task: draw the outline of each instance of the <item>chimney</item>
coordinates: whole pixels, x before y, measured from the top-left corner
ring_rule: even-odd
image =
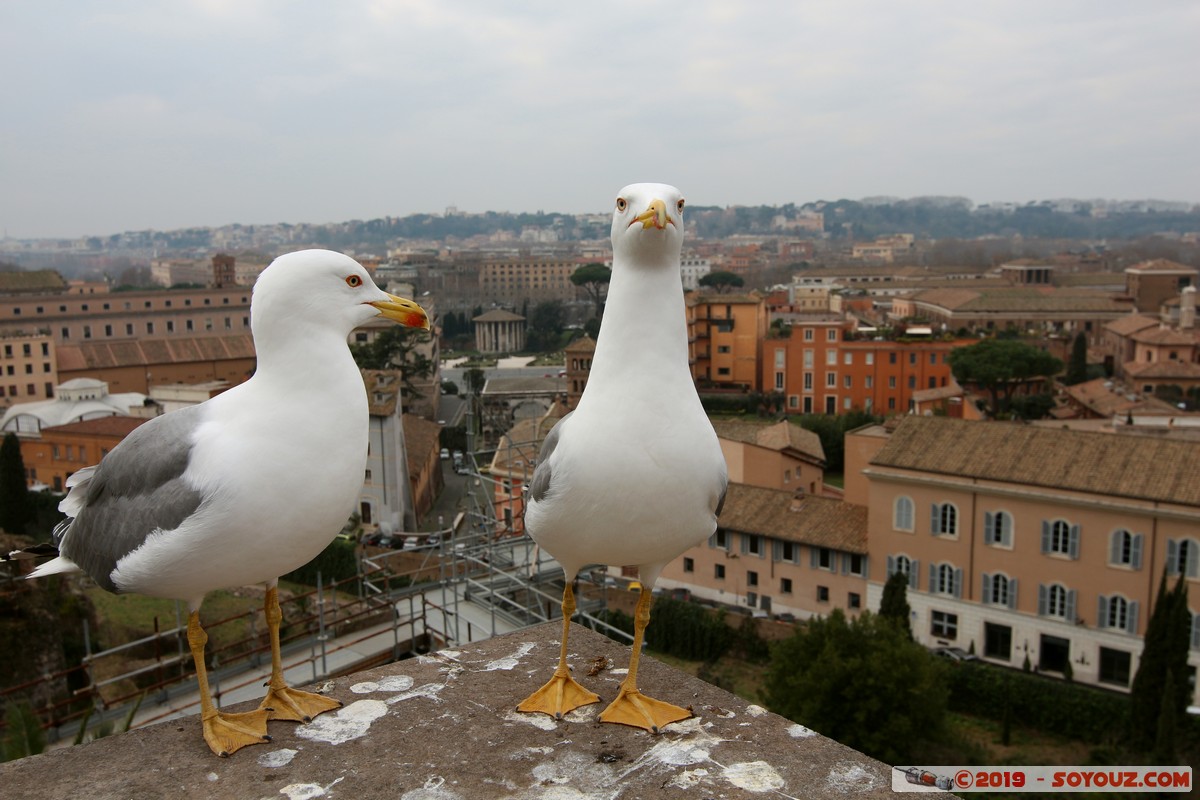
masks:
[[[1179,326],[1181,330],[1190,330],[1195,327],[1196,315],[1196,287],[1192,286],[1187,286],[1182,289],[1180,300],[1180,309]]]

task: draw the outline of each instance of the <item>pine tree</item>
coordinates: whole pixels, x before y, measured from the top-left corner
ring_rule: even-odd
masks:
[[[19,441],[14,433],[8,433],[0,446],[0,529],[15,534],[25,534],[27,524],[33,520],[33,506],[26,486],[25,469],[21,454]]]
[[[911,609],[907,601],[908,574],[904,572],[896,571],[888,578],[883,590],[879,612],[881,618],[893,621],[898,625],[911,637]]]
[[[1187,675],[1187,661],[1190,644],[1190,613],[1187,606],[1187,589],[1182,573],[1173,589],[1169,590],[1164,572],[1145,634],[1143,650],[1131,689],[1130,718],[1130,746],[1141,752],[1148,752],[1158,744],[1162,727],[1173,731],[1175,720],[1182,719],[1188,703],[1188,683],[1177,676]]]
[[[1069,385],[1081,383],[1087,380],[1087,342],[1085,334],[1081,332],[1074,339],[1071,353],[1068,362],[1064,382]]]

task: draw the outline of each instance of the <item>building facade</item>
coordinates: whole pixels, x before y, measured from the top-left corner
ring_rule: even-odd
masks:
[[[52,399],[54,395],[54,387],[59,383],[55,342],[48,333],[0,333],[0,410],[16,402],[31,402]]]
[[[694,380],[703,388],[729,389],[743,391],[761,391],[759,367],[762,343],[766,336],[768,320],[764,299],[758,295],[730,295],[691,293],[686,296],[686,314],[689,344],[689,356]]]

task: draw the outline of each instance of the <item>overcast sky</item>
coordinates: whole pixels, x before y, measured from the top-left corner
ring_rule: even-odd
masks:
[[[234,223],[326,222],[445,210],[606,212],[619,187],[638,180],[674,183],[697,205],[775,204],[879,195],[962,195],[979,202],[1065,197],[1200,201],[1200,2],[1049,0],[854,2],[698,0],[575,3],[430,0],[63,0],[2,0],[0,24],[0,237],[71,236]]]

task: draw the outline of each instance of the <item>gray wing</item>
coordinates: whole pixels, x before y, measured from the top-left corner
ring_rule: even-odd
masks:
[[[198,508],[203,497],[181,479],[190,459],[192,434],[203,418],[202,406],[192,406],[155,418],[134,430],[76,485],[63,503],[64,510],[74,510],[76,515],[62,527],[61,551],[108,591],[117,591],[110,577],[118,560],[139,547],[154,530],[175,528]]]
[[[540,501],[544,499],[550,487],[552,475],[550,463],[550,458],[558,444],[563,424],[575,412],[571,411],[567,414],[553,427],[544,440],[539,453],[538,462],[529,485],[531,498],[536,501]]]

